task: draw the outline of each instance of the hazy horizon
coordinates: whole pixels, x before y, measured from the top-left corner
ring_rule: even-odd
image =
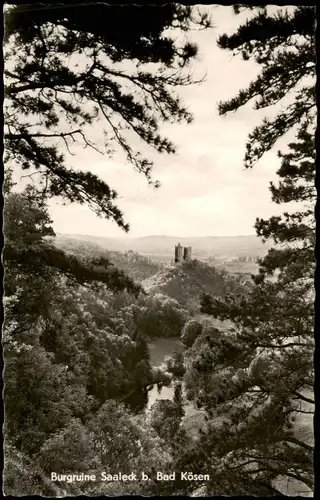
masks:
[[[257,235],[253,233],[249,234],[242,234],[210,235],[205,235],[199,236],[190,234],[184,236],[172,234],[147,234],[138,236],[134,236],[130,234],[125,234],[117,236],[96,234],[82,233],[79,232],[75,233],[64,233],[57,231],[56,232],[57,235],[71,236],[86,236],[98,238],[106,238],[119,239],[123,238],[126,239],[133,238],[131,239],[154,238],[173,238],[177,239],[180,238],[181,240],[189,238],[222,238],[251,237],[255,237],[261,240]]]

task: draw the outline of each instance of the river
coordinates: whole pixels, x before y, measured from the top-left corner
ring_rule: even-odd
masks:
[[[182,352],[185,350],[185,346],[181,343],[180,338],[159,338],[154,340],[149,344],[150,352],[150,361],[152,366],[159,367],[164,364],[164,361],[166,357],[172,356],[174,351],[178,351]],[[183,418],[183,424],[185,429],[192,435],[196,436],[199,428],[204,426],[204,411],[196,409],[190,401],[184,404],[185,415]],[[173,397],[173,386],[167,387],[163,386],[159,392],[157,386],[154,386],[148,393],[148,398],[147,409],[150,409],[156,400],[163,399],[167,399],[171,400]]]
[[[164,386],[159,390],[156,384],[150,390],[135,391],[125,398],[125,402],[134,413],[138,413],[150,410],[155,401],[161,399],[167,399],[172,400],[174,393],[173,386],[168,387]],[[158,367],[165,366],[165,358],[171,356],[175,350],[179,350],[181,352],[185,350],[185,346],[181,343],[180,338],[158,338],[149,343],[150,353],[150,362],[153,367]],[[192,435],[196,435],[198,428],[204,426],[204,411],[196,409],[190,401],[184,404],[185,415],[183,418],[183,423],[186,430]]]
[[[153,367],[159,367],[164,364],[165,358],[171,356],[175,350],[180,352],[185,350],[185,346],[181,343],[180,338],[159,338],[154,340],[149,344],[150,352],[150,362]],[[148,392],[148,403],[147,408],[150,409],[154,402],[159,399],[172,399],[173,395],[173,387],[167,387],[163,386],[159,392],[156,385]]]

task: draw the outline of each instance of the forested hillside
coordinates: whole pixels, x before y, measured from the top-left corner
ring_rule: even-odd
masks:
[[[191,234],[187,237],[175,236],[154,235],[143,237],[131,237],[130,234],[121,238],[116,238],[78,234],[62,235],[64,234],[57,234],[57,239],[63,239],[71,237],[79,241],[94,243],[108,250],[124,252],[131,250],[145,256],[158,260],[162,259],[169,264],[173,257],[173,250],[178,241],[184,246],[192,246],[192,253],[194,257],[200,260],[206,260],[212,258],[225,259],[227,260],[247,257],[252,258],[263,257],[271,246],[269,241],[263,243],[256,235],[234,236],[210,236],[196,237]]]
[[[159,271],[148,280],[157,284],[162,276],[162,285],[145,291],[118,270],[108,261],[109,253],[104,252],[97,246],[70,241],[57,246],[46,207],[34,200],[32,188],[21,194],[8,191],[5,205],[6,227],[6,244],[4,259],[7,270],[5,286],[6,320],[3,333],[3,343],[6,362],[6,420],[5,425],[7,458],[5,472],[6,491],[18,494],[28,491],[55,495],[60,491],[49,479],[51,471],[98,471],[102,469],[140,470],[140,459],[152,467],[149,455],[158,439],[162,440],[161,460],[164,468],[169,466],[167,454],[172,454],[166,438],[175,436],[178,441],[172,440],[172,447],[177,446],[185,431],[180,436],[178,415],[183,401],[170,403],[173,413],[166,432],[163,427],[158,428],[158,418],[166,420],[167,406],[155,405],[153,421],[138,425],[136,418],[145,418],[140,414],[148,401],[147,388],[155,384],[159,386],[170,384],[173,375],[179,373],[184,360],[164,371],[151,366],[148,343],[151,339],[170,337],[184,339],[195,312],[190,305],[198,303],[202,292],[206,290],[223,297],[227,291],[239,292],[244,290],[236,280],[197,261]],[[117,261],[131,263],[133,273],[151,271],[153,264],[146,259],[130,254],[130,262],[124,255],[116,254]],[[115,486],[96,485],[92,491],[87,484],[75,486],[62,483],[68,493],[112,492]],[[111,438],[119,459],[103,451],[104,443]],[[129,438],[132,446],[132,459],[128,460],[128,451],[124,444]],[[115,440],[113,422],[117,422],[121,431]],[[155,484],[147,491],[158,491]],[[142,438],[145,451],[138,444]],[[33,463],[32,471],[27,463]],[[10,189],[10,175],[7,179]]]
[[[117,268],[123,271],[135,281],[140,282],[145,279],[154,274],[162,268],[161,264],[155,262],[150,259],[132,251],[127,251],[123,253],[114,251],[109,251],[97,244],[87,241],[82,241],[74,238],[70,238],[59,235],[52,239],[52,243],[59,248],[63,249],[67,253],[75,255],[79,257],[94,258],[104,257],[110,261]]]
[[[122,284],[115,280],[114,272],[109,273],[106,261],[73,258],[71,270],[60,264],[68,261],[69,256],[53,246],[47,238],[52,232],[47,210],[35,202],[28,191],[22,194],[7,193],[5,210],[6,222],[6,246],[3,257],[7,269],[5,287],[6,320],[3,332],[3,345],[6,362],[5,377],[6,422],[5,427],[7,457],[5,471],[5,491],[21,495],[27,492],[54,495],[60,490],[49,480],[51,472],[99,470],[135,470],[141,457],[140,439],[148,432],[135,424],[129,409],[121,403],[134,391],[141,392],[142,401],[146,396],[146,387],[153,384],[165,384],[170,382],[170,375],[150,366],[150,355],[147,343],[148,335],[178,335],[189,314],[170,298],[147,298],[128,280]],[[92,288],[88,283],[77,284],[71,271],[80,269],[91,276]],[[69,493],[90,492],[89,485],[72,486],[64,485]],[[106,286],[96,280],[94,270],[98,266],[100,278],[104,267],[106,275]],[[107,440],[112,440],[116,456],[103,451]],[[142,446],[154,447],[150,435]],[[128,462],[128,441],[132,449],[132,460]],[[115,425],[119,426],[120,432],[115,435]],[[125,279],[121,273],[115,276],[119,279]],[[93,490],[99,492],[100,482]],[[118,282],[118,291],[113,290]]]

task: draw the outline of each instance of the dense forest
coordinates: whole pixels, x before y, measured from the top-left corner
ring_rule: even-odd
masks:
[[[11,6],[6,12],[5,57],[6,92],[5,113],[4,246],[3,261],[5,269],[4,296],[5,318],[2,337],[5,365],[4,386],[4,490],[6,495],[64,496],[69,495],[238,495],[271,496],[289,494],[283,485],[291,481],[293,490],[305,496],[313,490],[313,397],[314,249],[315,242],[314,207],[315,52],[313,7],[278,8],[275,15],[265,7],[234,6],[234,15],[248,8],[250,18],[234,33],[218,37],[219,47],[260,65],[260,75],[233,99],[219,104],[219,114],[227,114],[250,102],[256,110],[284,103],[275,119],[265,119],[248,137],[244,163],[249,169],[291,129],[296,137],[279,153],[278,182],[269,186],[275,204],[299,203],[299,209],[266,219],[256,218],[256,235],[275,244],[259,262],[259,273],[236,276],[196,259],[179,266],[163,266],[135,253],[103,252],[93,245],[55,239],[48,201],[57,196],[71,203],[87,204],[99,217],[111,219],[126,231],[130,229],[117,205],[117,193],[92,173],[69,169],[68,152],[72,142],[99,149],[89,134],[92,121],[100,119],[104,124],[106,155],[117,148],[152,185],[152,162],[131,147],[128,127],[148,146],[161,153],[173,154],[174,145],[158,131],[159,122],[190,122],[193,118],[176,93],[180,86],[194,84],[190,67],[198,48],[191,42],[183,43],[165,30],[211,29],[206,10],[171,3],[161,7],[79,4],[76,8],[62,5],[44,9],[42,4]],[[152,367],[149,343],[158,338],[179,338],[184,351],[175,351],[162,367]],[[203,414],[200,427],[192,433],[183,425],[187,401]],[[148,391],[153,387],[172,386],[173,398],[157,400],[147,412]],[[38,178],[21,191],[14,181],[14,171],[21,169]],[[136,474],[136,481],[102,480],[101,472]],[[85,70],[67,64],[67,59],[84,56]],[[68,480],[68,474],[96,475],[97,480]],[[134,62],[131,74],[118,69],[126,58]],[[177,476],[167,481],[157,480],[157,471]],[[127,80],[136,92],[126,92],[120,81]],[[52,481],[52,473],[67,475],[63,481]],[[208,474],[205,484],[198,475]],[[188,471],[187,480],[179,475]],[[142,472],[150,478],[143,481]]]

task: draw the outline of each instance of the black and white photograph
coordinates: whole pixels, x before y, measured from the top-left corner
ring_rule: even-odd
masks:
[[[25,3],[6,3],[3,8],[4,101],[3,194],[3,311],[2,338],[3,360],[3,495],[8,496],[76,497],[169,496],[204,497],[227,496],[271,497],[275,496],[314,497],[315,327],[315,210],[317,194],[315,185],[316,85],[316,10],[314,5],[197,4],[153,1],[44,0]]]

